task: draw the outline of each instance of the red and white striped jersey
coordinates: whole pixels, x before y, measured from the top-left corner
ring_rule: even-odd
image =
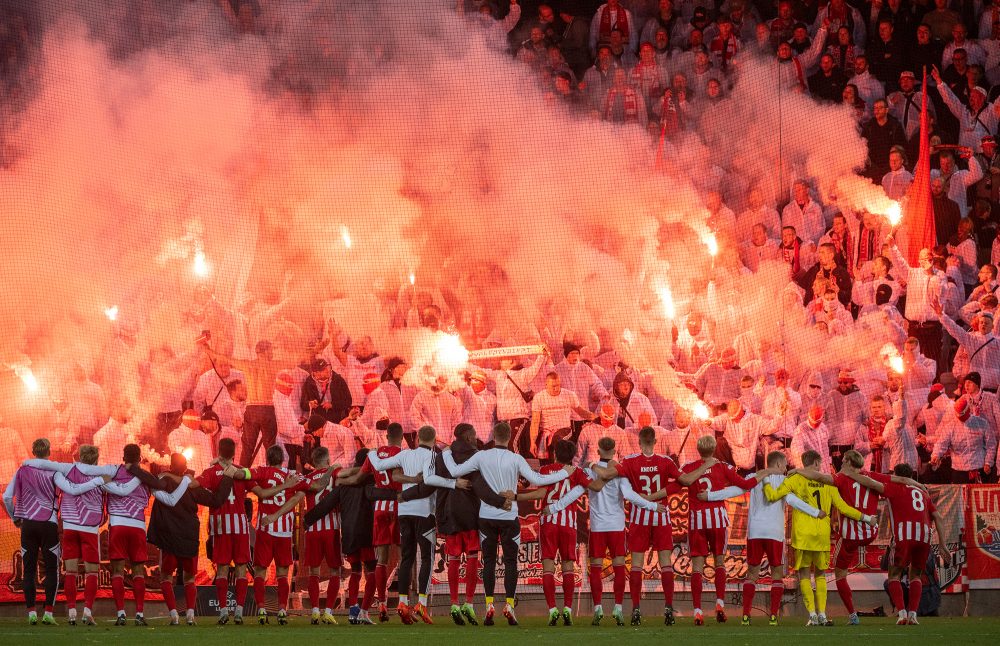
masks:
[[[581,469],[576,469],[571,476],[547,487],[547,493],[544,499],[544,505],[552,504],[569,494],[570,490],[577,486],[585,488],[590,484],[591,480]],[[568,508],[549,515],[540,514],[539,519],[540,524],[550,524],[573,528],[577,528],[577,515],[580,510],[578,502],[574,502]],[[544,475],[565,469],[563,465],[554,463],[542,466],[538,471]]]
[[[257,523],[258,530],[276,537],[289,537],[293,535],[295,524],[295,515],[294,510],[288,511],[266,526],[261,528],[261,521],[264,516],[277,513],[295,493],[308,487],[307,483],[303,482],[298,485],[278,492],[271,497],[259,499]],[[252,487],[267,489],[280,485],[293,473],[286,468],[282,467],[263,466],[252,469]]]
[[[897,541],[913,541],[927,543],[931,543],[931,518],[936,510],[934,503],[927,493],[915,487],[889,482],[885,486],[883,495],[889,503],[893,527],[893,534]]]
[[[243,480],[234,480],[232,489],[229,496],[220,507],[209,510],[209,532],[211,536],[226,535],[238,535],[249,534],[249,524],[245,510],[246,495],[251,485],[251,481]],[[197,479],[202,486],[212,491],[217,490],[223,477],[224,467],[220,465],[213,465],[202,473]]]
[[[367,458],[362,468],[363,472],[374,474],[376,488],[387,488],[392,489],[398,492],[402,490],[402,484],[393,481],[390,472],[377,471]],[[402,451],[402,447],[387,445],[378,448],[376,454],[379,459],[386,459],[396,455]],[[374,511],[389,511],[393,512],[397,511],[397,504],[396,500],[379,500],[374,502]]]
[[[669,482],[678,479],[681,474],[676,464],[668,457],[655,454],[649,456],[639,453],[627,457],[620,462],[617,469],[620,476],[626,478],[635,492],[644,496],[650,495],[665,487]],[[657,512],[641,509],[632,504],[629,520],[629,524],[648,526],[670,526],[669,512]]]
[[[306,532],[315,532],[336,530],[340,530],[341,522],[340,515],[338,510],[334,510],[312,525],[307,527]],[[334,488],[334,482],[341,469],[337,469],[331,475],[330,481],[325,488],[318,491],[306,491],[306,504],[307,512],[315,507],[318,502]],[[326,472],[325,468],[311,472],[311,473],[305,476],[303,484],[308,488],[314,482],[322,478]]]
[[[731,485],[747,490],[753,489],[758,481],[754,478],[746,479],[741,477],[733,466],[719,461],[711,467],[696,481],[688,487],[689,521],[691,530],[712,529],[723,529],[730,525],[725,501],[702,501],[697,498],[698,493],[724,489]],[[703,465],[702,459],[684,465],[683,472],[690,473]]]
[[[867,515],[877,515],[878,503],[880,496],[877,492],[861,485],[852,479],[838,472],[834,477],[834,483],[845,502]],[[866,541],[875,537],[878,532],[878,528],[846,517],[841,515],[840,530],[841,538],[854,541]],[[891,477],[887,474],[862,471],[862,474],[879,482],[885,484],[891,481]]]

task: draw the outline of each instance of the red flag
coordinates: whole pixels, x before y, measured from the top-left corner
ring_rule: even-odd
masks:
[[[927,75],[925,67],[923,74],[920,126],[920,142],[919,157],[914,170],[914,179],[907,193],[907,198],[902,222],[907,232],[907,244],[905,254],[908,263],[913,267],[918,266],[919,251],[924,248],[933,248],[936,243],[936,235],[934,213],[930,188],[930,153],[927,105]]]
[[[666,172],[665,157],[665,153],[666,123],[666,119],[665,119],[662,127],[655,159],[654,169],[658,172],[662,173]]]

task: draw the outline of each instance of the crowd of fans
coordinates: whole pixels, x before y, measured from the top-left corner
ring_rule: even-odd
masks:
[[[485,30],[488,42],[534,71],[554,106],[561,103],[580,117],[646,126],[652,134],[672,137],[696,125],[732,88],[748,55],[776,59],[789,90],[853,107],[870,155],[862,172],[896,200],[905,198],[919,146],[920,80],[927,70],[932,114],[932,193],[937,242],[911,267],[895,240],[903,234],[881,215],[820,203],[810,179],[797,180],[786,203],[771,205],[755,186],[739,197],[738,215],[715,189],[705,192],[708,226],[719,238],[718,272],[749,276],[771,262],[786,265],[791,280],[781,299],[788,326],[838,337],[860,329],[887,344],[885,354],[813,371],[753,330],[736,338],[722,333],[710,312],[693,307],[672,325],[671,364],[649,372],[629,366],[610,330],[570,336],[545,316],[527,333],[508,335],[493,328],[489,294],[468,286],[489,285],[498,267],[473,264],[464,284],[401,288],[390,308],[393,328],[424,328],[458,334],[467,349],[541,343],[542,353],[469,364],[458,390],[446,379],[407,376],[412,357],[382,356],[370,336],[348,335],[333,318],[313,316],[310,322],[286,320],[287,295],[245,300],[233,310],[221,305],[207,285],[198,286],[179,325],[200,341],[189,347],[158,347],[138,357],[136,341],[144,332],[129,320],[115,323],[115,339],[95,358],[93,371],[77,366],[45,418],[43,432],[68,459],[79,444],[94,442],[113,461],[134,440],[162,453],[191,449],[191,468],[205,469],[221,436],[241,443],[241,464],[258,464],[271,444],[283,445],[291,466],[299,466],[314,444],[329,447],[332,462],[350,463],[357,447],[379,447],[389,422],[401,422],[412,445],[418,427],[432,425],[446,444],[458,422],[471,423],[486,446],[495,420],[510,421],[520,453],[546,460],[552,443],[569,436],[580,445],[577,461],[588,463],[601,436],[612,435],[627,449],[643,426],[656,428],[661,453],[692,461],[698,436],[716,434],[720,456],[746,472],[757,469],[769,449],[786,450],[793,465],[805,450],[818,450],[827,466],[839,469],[842,455],[852,447],[864,453],[871,469],[887,472],[895,463],[910,463],[926,482],[994,481],[1000,423],[1000,343],[995,343],[997,299],[997,129],[1000,73],[1000,2],[922,5],[894,0],[869,3],[728,0],[717,3],[612,0],[597,7],[564,1],[531,6],[460,0],[456,8],[472,30]],[[221,2],[219,6],[237,34],[265,34],[283,25],[271,2]],[[0,36],[4,87],[16,87],[30,41],[25,21],[5,15]],[[673,371],[709,410],[706,415],[653,385],[657,371]],[[276,86],[308,95],[293,58],[275,67]],[[292,350],[278,346],[289,326],[296,326],[307,342]],[[157,12],[152,3],[137,3],[137,11]]]

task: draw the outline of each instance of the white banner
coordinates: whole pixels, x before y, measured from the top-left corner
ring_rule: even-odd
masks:
[[[468,358],[470,361],[477,360],[526,355],[540,354],[544,352],[544,345],[527,345],[525,346],[516,346],[493,348],[469,351]]]

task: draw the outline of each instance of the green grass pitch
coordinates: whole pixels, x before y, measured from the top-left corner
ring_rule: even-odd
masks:
[[[208,617],[202,617],[197,627],[167,626],[165,619],[151,619],[149,628],[115,627],[103,619],[96,627],[68,626],[62,616],[58,627],[30,626],[22,619],[0,619],[0,643],[57,646],[64,644],[130,644],[136,646],[157,646],[170,644],[228,646],[239,644],[275,646],[283,644],[304,644],[321,640],[349,640],[350,645],[385,644],[404,646],[468,642],[485,645],[521,643],[578,645],[593,640],[627,640],[629,644],[662,644],[667,641],[704,645],[721,644],[728,646],[791,644],[818,646],[825,644],[844,645],[856,640],[871,644],[995,644],[1000,631],[1000,618],[923,618],[920,626],[897,627],[891,618],[863,618],[862,626],[845,626],[843,618],[836,618],[841,625],[830,627],[804,627],[805,617],[784,617],[779,627],[769,627],[764,617],[755,617],[752,627],[740,627],[738,619],[721,626],[711,621],[704,627],[693,626],[689,617],[679,618],[677,626],[665,627],[659,617],[646,617],[641,627],[619,627],[607,616],[600,627],[591,627],[590,616],[577,617],[573,627],[548,627],[541,617],[523,617],[519,627],[510,627],[504,622],[493,627],[455,627],[447,615],[437,615],[434,625],[402,626],[396,617],[390,624],[371,626],[350,626],[345,619],[337,626],[311,626],[307,617],[294,617],[291,624],[260,626],[251,618],[244,626],[218,626]]]

